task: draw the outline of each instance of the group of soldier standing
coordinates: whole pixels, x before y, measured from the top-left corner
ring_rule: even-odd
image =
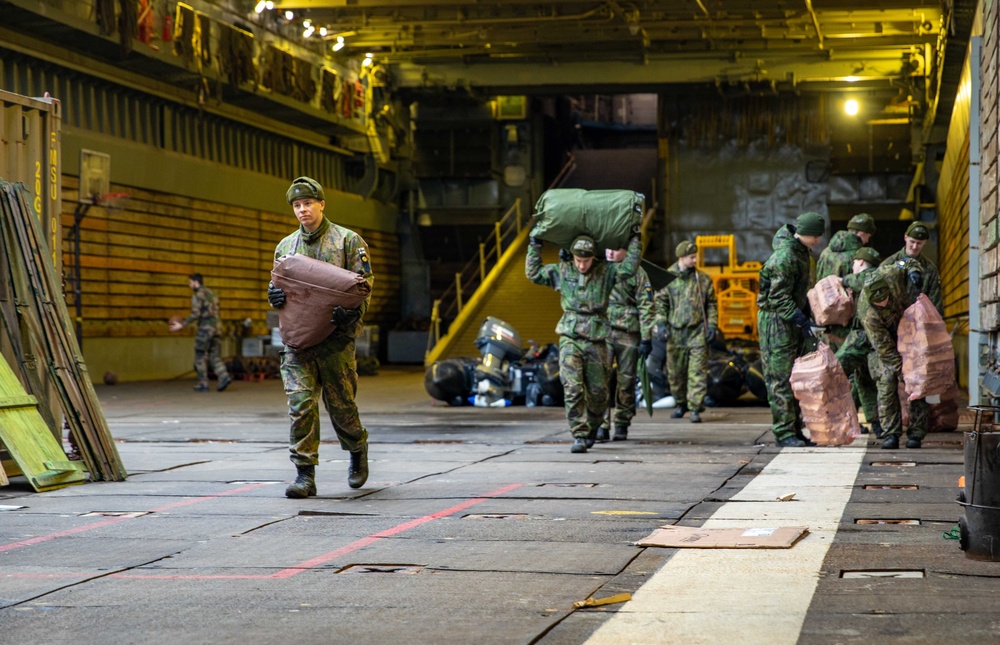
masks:
[[[822,215],[808,211],[774,233],[772,253],[761,269],[757,302],[760,350],[774,437],[779,448],[814,445],[805,433],[800,408],[790,385],[794,360],[814,349],[818,339],[828,344],[852,383],[853,393],[882,449],[898,449],[903,428],[899,390],[903,362],[897,347],[897,328],[904,312],[923,292],[942,314],[941,283],[935,264],[921,253],[930,233],[924,222],[913,222],[905,232],[903,249],[883,260],[869,243],[876,230],[874,218],[864,213],[851,217],[846,230],[837,232],[814,264],[810,253],[827,231]],[[530,281],[559,291],[563,314],[558,324],[560,374],[574,453],[584,453],[597,442],[609,440],[609,426],[614,427],[613,441],[625,440],[636,408],[636,376],[638,364],[650,356],[654,339],[666,345],[666,371],[675,404],[673,418],[683,418],[689,411],[691,423],[700,423],[707,389],[709,346],[718,333],[718,310],[712,278],[696,268],[697,246],[685,239],[675,248],[676,262],[668,270],[670,281],[655,293],[640,262],[639,227],[634,227],[626,249],[607,249],[601,259],[596,241],[587,234],[577,236],[555,264],[542,264],[542,240],[530,236],[525,271]],[[821,327],[813,323],[807,293],[817,280],[835,275],[855,300],[855,314],[849,325]],[[920,398],[911,402],[906,447],[918,449],[927,431],[929,404]]]
[[[690,411],[690,422],[700,423],[707,388],[708,344],[717,332],[718,311],[711,277],[696,269],[697,247],[685,240],[676,248],[677,261],[668,271],[672,279],[665,287],[654,293],[646,273],[639,264],[641,245],[638,227],[634,227],[626,249],[606,249],[604,258],[597,257],[599,249],[594,239],[586,234],[576,237],[568,250],[561,250],[559,263],[544,265],[541,258],[542,240],[530,237],[526,261],[526,276],[533,282],[559,291],[563,314],[555,330],[559,335],[559,363],[568,423],[574,438],[570,452],[584,453],[596,443],[609,440],[609,426],[613,427],[612,441],[626,440],[636,406],[636,375],[640,360],[645,361],[651,354],[654,334],[666,343],[667,371],[676,405],[673,417],[680,418]],[[612,368],[615,382],[613,408],[611,398]]]

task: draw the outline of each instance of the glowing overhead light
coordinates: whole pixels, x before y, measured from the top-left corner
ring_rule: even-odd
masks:
[[[284,14],[285,19],[289,21],[293,20],[294,18],[294,14],[291,10],[287,10]]]
[[[304,28],[309,28],[313,25],[311,25],[311,21],[307,19],[306,19],[304,20],[303,20],[302,24]]]
[[[274,4],[272,0],[266,0],[265,4],[265,8],[268,10],[273,10],[274,8]]]
[[[853,99],[850,99],[845,102],[844,107],[846,113],[850,116],[854,116],[858,114],[859,110],[859,104],[857,100]]]
[[[367,66],[371,66],[373,63],[373,54],[369,53],[365,53],[365,58],[362,62],[362,66],[367,67]]]
[[[327,36],[327,28],[325,27],[321,27],[319,30],[320,36],[324,37]]]
[[[302,37],[305,38],[309,38],[315,32],[315,28],[310,25],[303,32]]]
[[[850,76],[845,77],[845,81],[852,83],[856,82],[861,79],[860,78],[860,77],[852,75]]]
[[[332,48],[335,52],[340,50],[345,47],[344,36],[338,36],[337,41]]]
[[[266,6],[266,0],[259,0],[254,9],[255,14],[261,14],[265,10]]]

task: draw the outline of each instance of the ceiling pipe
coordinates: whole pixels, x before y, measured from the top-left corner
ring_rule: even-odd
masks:
[[[812,0],[805,0],[805,5],[811,17],[819,42],[819,49],[824,49],[824,38],[822,33],[817,15],[812,5]]]

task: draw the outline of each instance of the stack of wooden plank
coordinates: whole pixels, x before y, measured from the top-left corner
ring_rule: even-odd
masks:
[[[120,481],[127,476],[86,368],[60,286],[61,281],[24,185],[0,181],[0,316],[4,332],[9,341],[26,393],[39,401],[38,410],[45,422],[42,426],[49,439],[58,425],[42,403],[46,395],[37,373],[36,363],[40,361],[55,390],[72,436],[92,480]],[[4,442],[17,462],[17,452],[25,453],[25,446],[13,447],[11,441],[46,441],[38,438],[24,439],[30,433],[18,433],[20,440],[4,435]],[[56,459],[46,459],[54,471],[67,465]],[[18,463],[23,472],[26,465]]]

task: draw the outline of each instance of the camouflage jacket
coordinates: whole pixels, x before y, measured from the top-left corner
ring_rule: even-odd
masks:
[[[919,263],[923,272],[923,282],[922,293],[926,294],[939,313],[943,316],[943,303],[940,276],[936,266],[926,255],[922,254],[913,260]],[[883,261],[882,266],[886,266],[898,261],[909,258],[905,252],[905,247]]]
[[[353,231],[335,224],[324,218],[320,227],[312,233],[307,232],[300,226],[298,230],[286,237],[277,245],[274,255],[275,260],[282,256],[297,254],[324,261],[355,272],[365,277],[369,287],[373,286],[374,278],[370,263],[367,245],[361,236]],[[356,339],[363,329],[363,317],[369,306],[371,298],[370,294],[358,308],[362,315],[349,331],[350,335]]]
[[[816,281],[820,280],[830,275],[835,275],[842,278],[852,273],[854,253],[863,246],[860,238],[849,230],[838,231],[833,235],[829,244],[821,253],[817,262],[816,275]]]
[[[870,274],[858,299],[856,317],[861,323],[870,343],[878,354],[881,361],[885,366],[898,373],[902,370],[902,360],[897,348],[897,332],[900,321],[905,310],[915,301],[914,294],[907,289],[906,270],[891,264],[881,266],[876,270],[884,277],[891,293],[886,306],[880,307],[872,303],[869,288],[874,272]]]
[[[790,320],[797,308],[808,316],[810,312],[806,293],[810,287],[810,258],[809,249],[794,237],[794,227],[786,224],[776,232],[772,242],[773,251],[760,271],[759,293],[757,300],[758,308],[763,311],[773,312],[785,320]]]
[[[640,267],[635,275],[617,281],[613,289],[608,303],[607,316],[609,322],[613,328],[634,334],[638,334],[642,340],[651,340],[654,317],[653,292],[646,271]]]
[[[632,278],[638,269],[641,241],[636,237],[630,241],[625,259],[619,263],[609,263],[597,257],[586,274],[579,273],[572,260],[546,265],[542,264],[540,248],[529,244],[526,259],[526,276],[534,283],[552,288],[560,293],[561,305],[564,312],[556,328],[558,334],[572,338],[603,342],[607,338],[609,325],[607,318],[608,301],[617,281]]]
[[[843,286],[850,290],[854,303],[855,309],[855,313],[849,326],[850,329],[863,332],[863,328],[858,313],[858,309],[860,298],[864,285],[879,267],[871,267],[857,274],[851,273],[843,277]]]
[[[184,328],[193,323],[197,322],[197,330],[199,334],[219,335],[221,327],[219,300],[217,295],[207,287],[203,285],[192,292],[191,303],[191,312],[182,324]]]
[[[696,269],[684,270],[676,263],[667,270],[677,277],[655,294],[656,312],[656,326],[663,329],[667,324],[676,329],[699,326],[718,327],[718,308],[712,280],[707,274]]]

